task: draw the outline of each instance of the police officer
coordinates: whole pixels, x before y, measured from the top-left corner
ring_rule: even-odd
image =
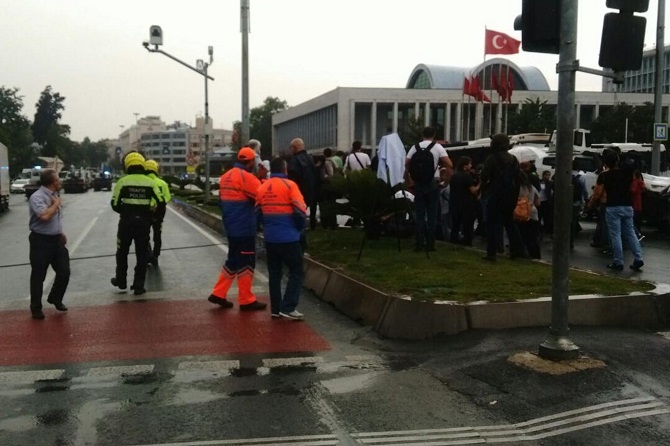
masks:
[[[156,182],[144,174],[144,167],[145,159],[140,153],[131,152],[124,158],[124,165],[127,174],[118,180],[115,186],[111,203],[112,209],[120,215],[117,236],[116,267],[116,276],[110,280],[113,285],[124,291],[127,287],[126,277],[128,265],[127,258],[131,244],[134,240],[137,263],[135,267],[133,284],[131,288],[136,296],[146,293],[144,286],[147,263],[147,256],[153,210],[163,201],[160,190]]]
[[[234,305],[226,299],[227,293],[236,278],[238,286],[238,304],[241,311],[263,310],[267,305],[258,301],[252,292],[252,285],[255,267],[255,239],[257,225],[255,211],[255,201],[257,191],[261,184],[258,178],[252,174],[256,156],[254,150],[248,147],[242,147],[237,154],[237,163],[221,176],[219,184],[220,206],[222,211],[224,228],[228,241],[228,256],[208,301],[224,308],[230,308]]]
[[[165,216],[167,203],[171,200],[170,190],[168,184],[162,179],[158,177],[159,167],[158,163],[154,160],[147,160],[144,165],[145,173],[148,177],[153,179],[158,185],[162,195],[163,201],[157,205],[156,209],[153,214],[152,219],[151,226],[153,230],[153,241],[154,245],[152,250],[150,242],[148,246],[148,262],[154,266],[158,266],[158,259],[162,245],[162,224]]]

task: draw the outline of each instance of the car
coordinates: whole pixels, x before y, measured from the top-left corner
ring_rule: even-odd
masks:
[[[10,188],[10,192],[12,193],[16,193],[20,194],[25,192],[25,186],[31,181],[28,179],[21,178],[16,180],[11,184]]]

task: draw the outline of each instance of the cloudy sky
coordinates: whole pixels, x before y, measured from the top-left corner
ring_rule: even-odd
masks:
[[[207,46],[214,46],[214,63],[209,70],[215,81],[209,83],[210,114],[216,127],[232,128],[232,122],[241,118],[241,67],[240,0],[194,0],[177,2],[172,0],[3,0],[0,34],[0,86],[19,88],[25,103],[24,112],[32,121],[39,94],[47,84],[66,98],[63,122],[72,126],[72,139],[117,137],[122,127],[134,123],[136,113],[161,116],[167,123],[177,120],[193,123],[196,115],[204,113],[204,78],[162,55],[148,53],[142,46],[151,25],[160,25],[165,33],[163,50],[195,66],[196,59],[207,59]],[[250,108],[258,106],[270,95],[296,105],[338,87],[404,87],[413,68],[420,63],[471,67],[483,61],[484,27],[521,37],[513,28],[513,20],[521,11],[521,0],[414,0],[410,2],[391,2],[387,0],[251,0],[250,67]],[[606,0],[581,0],[579,8],[578,56],[582,64],[596,69]],[[557,88],[556,55],[522,53],[509,57],[520,66],[533,65],[541,68],[553,90]],[[657,0],[651,0],[647,17],[647,46],[655,45]],[[601,78],[581,73],[577,75],[577,90],[600,90]]]

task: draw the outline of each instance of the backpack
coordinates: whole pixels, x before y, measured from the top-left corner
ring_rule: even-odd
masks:
[[[513,217],[514,221],[521,222],[525,222],[530,220],[531,208],[531,204],[527,197],[518,197],[516,206],[513,212]]]
[[[576,175],[572,175],[572,184],[573,200],[572,198],[573,203],[578,201],[581,202],[583,197],[583,188],[580,180],[579,180],[581,177],[580,173]]]
[[[409,165],[409,172],[412,179],[415,183],[423,184],[427,184],[432,182],[434,178],[435,172],[437,169],[433,155],[431,151],[432,147],[436,144],[433,140],[426,148],[421,148],[418,143],[414,146],[416,151],[410,160]]]
[[[520,170],[518,162],[514,156],[511,163],[505,163],[503,159],[497,154],[491,155],[496,157],[498,166],[500,166],[500,172],[498,176],[491,185],[491,189],[500,202],[501,208],[505,213],[511,212],[518,204],[520,184],[519,178]]]

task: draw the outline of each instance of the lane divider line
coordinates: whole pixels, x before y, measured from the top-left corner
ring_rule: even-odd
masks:
[[[228,254],[228,249],[227,245],[220,244],[221,242],[212,235],[183,215],[169,206],[166,208],[188,224],[195,229],[213,243],[217,245],[224,253]],[[263,274],[256,269],[254,273],[254,278],[257,278],[266,284],[268,281],[268,277]]]

